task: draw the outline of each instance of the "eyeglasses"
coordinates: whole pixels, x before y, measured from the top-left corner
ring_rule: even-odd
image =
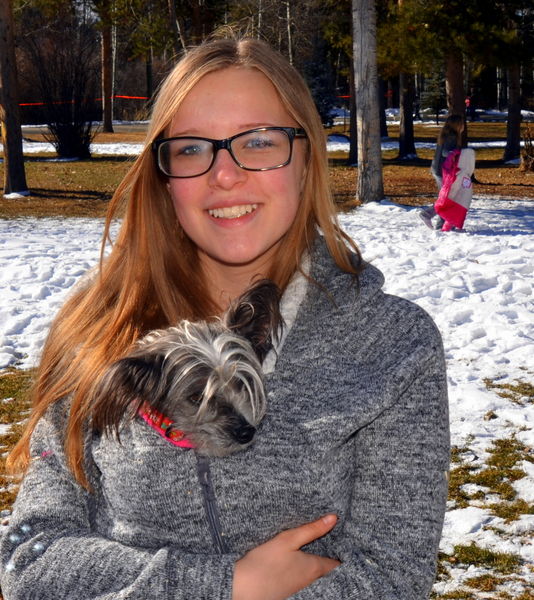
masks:
[[[290,163],[292,156],[293,142],[295,138],[306,138],[306,133],[302,128],[284,127],[262,127],[246,131],[225,139],[219,140],[193,136],[168,138],[156,140],[152,146],[158,168],[166,177],[179,178],[197,177],[208,172],[214,163],[217,153],[221,149],[226,149],[239,167],[251,171],[265,171],[283,167]]]

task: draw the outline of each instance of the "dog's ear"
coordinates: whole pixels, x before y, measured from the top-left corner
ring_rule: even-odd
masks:
[[[283,321],[279,307],[281,294],[279,289],[271,280],[265,279],[256,283],[231,305],[224,317],[224,322],[228,328],[244,337],[250,342],[261,363],[273,345],[273,341],[277,341],[281,332]]]
[[[152,403],[158,400],[163,392],[164,385],[162,373],[163,356],[154,354],[146,356],[128,356],[113,363],[95,387],[93,394],[93,425],[97,430],[109,432],[114,431],[118,435],[119,426],[122,418],[133,418],[143,403],[147,401]]]

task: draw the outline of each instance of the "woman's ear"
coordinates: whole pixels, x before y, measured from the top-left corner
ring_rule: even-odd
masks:
[[[261,363],[273,345],[273,341],[279,339],[279,335],[283,325],[283,320],[279,310],[280,290],[272,281],[265,279],[256,283],[231,305],[224,317],[224,322],[227,327],[249,341],[253,348]]]

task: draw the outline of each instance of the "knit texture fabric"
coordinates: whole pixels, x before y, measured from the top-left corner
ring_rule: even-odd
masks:
[[[308,546],[309,551],[341,560],[341,566],[291,597],[298,600],[422,600],[428,598],[435,574],[436,558],[446,504],[449,439],[445,369],[441,337],[429,316],[413,303],[382,293],[383,275],[368,264],[358,283],[336,267],[320,239],[311,257],[311,275],[319,285],[309,283],[273,368],[266,376],[269,410],[248,450],[223,458],[208,459],[212,488],[225,554],[216,549],[199,483],[196,452],[175,447],[139,419],[121,432],[121,442],[95,435],[87,447],[87,461],[95,494],[80,489],[66,467],[61,440],[65,425],[65,408],[58,403],[39,424],[32,439],[32,464],[19,493],[9,527],[1,542],[1,585],[5,600],[149,600],[231,600],[234,562],[246,552],[285,529],[311,521],[327,513],[337,513],[339,520],[332,532]]]

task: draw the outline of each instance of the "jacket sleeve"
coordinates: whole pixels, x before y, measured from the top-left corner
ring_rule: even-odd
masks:
[[[297,600],[427,600],[435,579],[437,554],[446,505],[450,446],[445,367],[441,340],[435,338],[431,356],[407,386],[397,402],[356,434],[354,459],[357,466],[349,515],[343,525],[344,529],[328,549],[328,555],[339,559],[342,564],[329,574],[291,597]]]
[[[126,546],[96,534],[93,526],[94,497],[77,483],[66,466],[60,440],[58,420],[47,414],[40,422],[33,435],[31,445],[32,463],[19,492],[8,528],[2,537],[0,546],[1,568],[1,587],[5,600],[124,600],[146,600],[150,598],[161,600],[210,599],[229,600],[231,596],[234,564],[238,557],[232,555],[214,556],[181,553],[171,547],[152,549]]]

